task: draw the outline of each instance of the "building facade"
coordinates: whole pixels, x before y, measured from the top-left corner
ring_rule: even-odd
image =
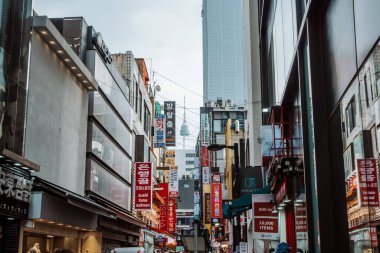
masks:
[[[270,187],[274,197],[274,212],[278,212],[279,228],[279,241],[285,241],[298,252],[377,252],[379,245],[378,231],[379,227],[378,161],[379,149],[378,136],[379,44],[380,27],[376,24],[378,18],[376,14],[380,9],[379,1],[316,1],[312,0],[290,1],[253,1],[250,5],[250,73],[252,81],[248,98],[260,104],[248,108],[248,118],[252,117],[249,138],[255,140],[260,137],[260,145],[250,144],[250,158],[258,157],[258,149],[262,150],[261,159],[254,159],[267,170]],[[255,238],[251,245],[254,250],[266,250],[277,243],[268,244]],[[261,133],[255,119],[262,122]],[[256,94],[261,90],[261,98]]]
[[[175,154],[176,154],[175,161],[175,165],[177,166],[178,170],[178,178],[181,179],[192,179],[194,175],[194,161],[196,158],[195,150],[193,149],[176,149]]]
[[[244,5],[242,0],[235,1],[233,0],[204,0],[202,12],[203,50],[203,94],[205,103],[209,101],[214,102],[219,98],[225,100],[230,98],[231,104],[244,105],[247,101],[246,91],[247,89],[247,80],[245,64],[246,64],[245,41]]]

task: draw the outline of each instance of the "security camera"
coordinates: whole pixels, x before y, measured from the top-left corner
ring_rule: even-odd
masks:
[[[239,120],[235,120],[234,123],[234,127],[235,133],[239,133],[240,129],[240,124]]]

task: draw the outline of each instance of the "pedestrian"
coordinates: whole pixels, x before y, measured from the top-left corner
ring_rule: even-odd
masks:
[[[276,248],[276,249],[275,253],[290,253],[291,251],[291,249],[287,243],[283,242],[281,242]]]
[[[39,243],[35,243],[31,249],[29,249],[28,253],[41,253],[40,249],[40,245]]]

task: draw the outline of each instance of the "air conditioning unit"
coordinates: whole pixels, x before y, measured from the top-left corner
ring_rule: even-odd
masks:
[[[217,105],[218,103],[219,107],[223,106],[223,102],[222,98],[217,98],[216,103]]]

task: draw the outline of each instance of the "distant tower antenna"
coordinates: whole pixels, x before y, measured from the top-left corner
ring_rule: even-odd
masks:
[[[186,137],[190,135],[188,126],[186,120],[186,110],[185,99],[185,95],[184,97],[184,116],[182,126],[181,124],[180,134],[183,138],[183,149],[185,149],[186,145]]]

